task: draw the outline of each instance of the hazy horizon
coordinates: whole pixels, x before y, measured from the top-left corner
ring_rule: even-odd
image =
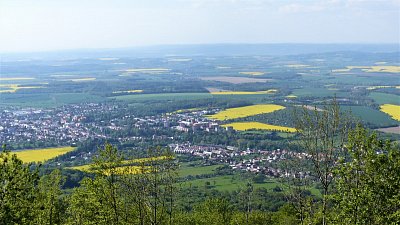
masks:
[[[174,0],[166,2],[158,0],[146,1],[137,1],[117,0],[112,2],[103,0],[95,1],[62,0],[58,1],[42,0],[37,1],[3,0],[0,4],[0,52],[36,52],[66,50],[132,48],[165,45],[231,44],[398,44],[400,36],[399,27],[399,13],[400,1],[396,0],[381,1],[353,0],[280,1],[266,0],[186,0]]]

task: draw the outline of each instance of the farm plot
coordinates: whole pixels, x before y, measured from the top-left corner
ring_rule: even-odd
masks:
[[[344,72],[348,72],[352,70],[358,69],[364,72],[373,73],[400,73],[400,66],[387,66],[378,65],[374,66],[347,66],[346,68],[340,69],[332,70],[332,72],[340,73]]]
[[[220,165],[201,166],[189,166],[188,163],[182,163],[178,171],[178,175],[181,177],[194,176],[206,174],[211,174],[215,173],[216,169],[222,166]]]
[[[246,72],[239,72],[239,74],[247,75],[256,76],[260,76],[265,74],[265,72],[253,71],[252,72],[248,71]]]
[[[59,147],[57,148],[49,148],[39,149],[29,150],[25,150],[14,152],[20,160],[21,159],[24,163],[39,162],[43,162],[56,157],[72,151],[76,148],[72,147]]]
[[[29,80],[33,80],[37,78],[29,77],[0,77],[0,81],[20,81]]]
[[[213,115],[208,116],[209,118],[219,120],[225,120],[241,118],[247,117],[260,114],[269,113],[279,110],[284,109],[286,108],[283,106],[272,104],[260,104],[258,105],[254,105],[242,107],[232,108],[227,109],[223,111],[217,113]]]
[[[400,126],[396,126],[394,127],[381,128],[375,130],[385,133],[400,134]]]
[[[400,96],[394,94],[390,94],[377,92],[373,92],[368,96],[370,97],[376,102],[379,104],[395,104],[400,105]]]
[[[172,70],[165,68],[133,68],[131,69],[121,70],[118,72],[123,72],[120,76],[129,76],[135,74],[143,74],[156,75],[166,73]]]
[[[113,97],[109,97],[118,100],[130,102],[136,102],[157,101],[165,101],[186,100],[195,100],[208,98],[212,98],[213,96],[209,93],[161,93],[157,94],[144,94],[128,95],[124,95]]]
[[[251,95],[268,94],[274,94],[278,91],[275,89],[269,89],[271,90],[261,91],[255,91],[251,92],[243,91],[222,91],[210,92],[211,94],[216,95]]]
[[[243,131],[254,129],[261,130],[275,131],[293,133],[291,132],[296,132],[296,129],[294,128],[289,127],[279,126],[268,124],[257,122],[234,122],[236,123],[232,123],[221,125],[224,127],[229,127],[229,126],[233,127],[234,130]]]
[[[120,174],[137,174],[145,172],[150,168],[149,166],[144,164],[153,161],[158,161],[163,160],[168,158],[165,156],[160,156],[158,157],[142,158],[130,160],[125,160],[121,162],[119,167],[109,169],[105,171],[105,175],[107,175],[112,171],[107,171],[113,169],[115,173]],[[92,173],[96,172],[97,168],[94,164],[87,164],[81,166],[69,167],[68,169],[78,170],[83,172]]]
[[[389,116],[383,112],[366,106],[341,106],[341,108],[344,112],[349,111],[355,116],[363,123],[368,125],[372,125],[373,128],[395,126],[399,123],[393,119]]]
[[[380,106],[381,111],[388,114],[389,115],[394,119],[398,121],[400,121],[400,105],[386,104]]]
[[[111,93],[115,94],[128,93],[141,93],[144,91],[142,90],[128,90],[124,91],[114,91]]]
[[[46,87],[39,85],[41,84],[35,85],[26,86],[22,86],[19,84],[0,84],[0,93],[14,93],[21,89],[33,89],[40,88],[44,88]]]
[[[225,82],[235,84],[250,83],[254,83],[263,82],[261,83],[270,82],[274,80],[272,79],[266,79],[256,78],[242,77],[238,77],[220,76],[217,76],[213,77],[202,77],[199,79],[209,81],[214,81]]]

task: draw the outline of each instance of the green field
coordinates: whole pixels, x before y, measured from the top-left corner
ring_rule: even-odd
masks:
[[[205,188],[208,181],[210,185],[206,188],[214,189],[220,191],[234,191],[244,187],[248,181],[242,178],[241,178],[239,174],[233,175],[227,175],[219,176],[208,178],[192,180],[181,183],[185,187],[195,186],[201,188]],[[254,188],[264,188],[268,190],[271,190],[277,186],[282,187],[282,184],[274,179],[268,178],[265,182],[261,183],[253,183]],[[318,190],[312,190],[313,193],[318,193]]]
[[[392,94],[383,93],[377,92],[373,92],[368,96],[370,97],[377,103],[381,105],[384,104],[395,104],[400,105],[400,96]]]
[[[221,167],[221,165],[202,166],[189,166],[189,164],[188,163],[184,163],[182,164],[181,164],[179,169],[178,174],[180,177],[185,177],[190,175],[193,176],[205,174],[213,174],[217,168]]]
[[[234,191],[244,187],[248,181],[248,180],[242,177],[240,173],[235,173],[232,175],[222,175],[209,178],[196,179],[182,182],[181,185],[184,187],[192,187],[205,188],[214,189],[220,191]],[[201,166],[197,165],[193,167],[188,166],[188,163],[183,163],[177,174],[181,177],[185,177],[191,175],[193,176],[205,174],[213,174],[218,167],[222,165]],[[264,188],[268,190],[271,190],[278,186],[282,188],[282,184],[273,178],[268,178],[262,183],[253,183],[254,188]],[[321,194],[316,188],[310,188],[311,193],[318,196]],[[207,182],[209,185],[207,186]]]
[[[302,89],[295,89],[292,94],[296,96],[303,97],[333,97],[334,95],[343,97],[349,94],[340,91],[334,90],[330,90],[323,88],[304,88]]]
[[[214,97],[209,93],[161,93],[157,94],[142,94],[128,95],[124,95],[113,97],[109,97],[114,99],[128,102],[136,102],[157,101],[163,101],[184,100],[193,100],[210,98]]]
[[[391,118],[389,115],[378,110],[374,109],[364,106],[341,106],[342,111],[346,111],[350,110],[354,116],[355,116],[362,121],[359,122],[368,123],[374,126],[374,128],[381,127],[397,126],[399,123]]]
[[[94,95],[83,93],[41,93],[39,94],[35,93],[25,94],[11,93],[9,94],[0,94],[0,105],[10,105],[26,107],[51,107],[60,106],[66,104],[75,104],[85,102],[98,102],[104,100],[102,97]]]

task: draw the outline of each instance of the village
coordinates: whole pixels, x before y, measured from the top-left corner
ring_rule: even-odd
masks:
[[[236,147],[230,146],[204,145],[192,145],[189,143],[183,143],[179,144],[170,144],[169,147],[176,155],[193,155],[201,158],[209,163],[223,164],[227,164],[232,170],[245,171],[258,174],[263,174],[269,177],[279,178],[286,177],[309,178],[311,172],[303,172],[305,171],[295,172],[287,168],[282,168],[283,162],[289,159],[307,160],[312,157],[308,154],[283,149],[267,150],[261,150],[249,149],[241,151]]]

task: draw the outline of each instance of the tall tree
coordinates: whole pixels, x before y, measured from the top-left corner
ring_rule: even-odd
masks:
[[[322,208],[321,212],[323,225],[327,224],[327,215],[328,197],[333,181],[333,174],[334,166],[347,139],[347,134],[350,127],[350,117],[345,116],[341,113],[339,103],[334,99],[321,108],[315,107],[313,111],[306,107],[302,107],[302,112],[295,111],[295,123],[297,131],[300,137],[302,147],[310,157],[313,165],[313,174],[321,185],[323,190],[322,197]]]
[[[337,191],[333,197],[336,201],[337,223],[342,224],[400,224],[400,150],[399,145],[381,141],[377,137],[375,133],[369,135],[367,130],[359,126],[355,130],[350,132],[347,147],[348,158],[342,158],[336,172],[336,177]]]
[[[121,157],[118,152],[117,148],[108,143],[106,143],[103,149],[99,149],[99,155],[94,160],[94,162],[89,169],[96,174],[94,178],[87,177],[81,181],[81,187],[75,188],[70,198],[70,205],[68,210],[71,219],[70,223],[75,224],[114,224],[112,225],[122,224],[124,209],[120,191],[120,184],[119,177],[121,174],[120,165],[121,167]]]

